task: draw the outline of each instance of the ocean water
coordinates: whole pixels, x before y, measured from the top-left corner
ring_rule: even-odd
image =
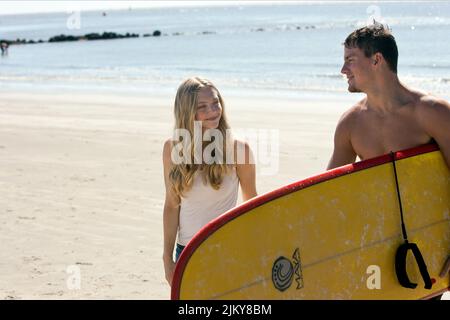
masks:
[[[139,33],[141,37],[117,40],[11,45],[8,56],[0,57],[0,87],[6,90],[10,88],[27,88],[42,89],[69,88],[88,90],[107,90],[161,94],[173,93],[184,78],[197,75],[209,78],[219,86],[237,94],[262,96],[339,95],[347,93],[347,85],[340,72],[343,60],[343,41],[351,31],[375,19],[388,24],[397,40],[399,51],[399,76],[404,83],[445,97],[450,96],[450,3],[429,1],[409,3],[351,3],[238,5],[218,7],[162,8],[114,11],[106,11],[106,17],[99,12],[80,11],[76,13],[62,13],[23,15],[0,15],[0,39],[14,39],[45,40],[59,34],[81,35],[92,32]],[[164,33],[161,37],[142,37],[144,33],[153,33],[155,29]]]

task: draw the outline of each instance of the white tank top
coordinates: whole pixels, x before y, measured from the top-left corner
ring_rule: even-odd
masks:
[[[179,220],[178,243],[184,246],[188,243],[195,234],[208,223],[223,213],[236,206],[238,194],[239,181],[236,172],[235,167],[224,177],[220,187],[217,191],[208,183],[205,185],[203,181],[202,173],[197,171],[195,175],[192,187],[181,200]]]

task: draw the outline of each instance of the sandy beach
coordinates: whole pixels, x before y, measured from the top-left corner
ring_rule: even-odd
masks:
[[[0,182],[2,193],[0,200],[0,240],[2,244],[0,264],[0,299],[169,299],[171,290],[165,281],[162,260],[162,211],[164,199],[161,153],[164,140],[171,135],[173,96],[140,96],[78,92],[47,93],[1,91],[0,96]],[[357,99],[354,95],[338,101],[316,100],[318,101],[243,98],[224,94],[228,116],[233,128],[273,129],[279,133],[279,167],[273,175],[263,175],[258,169],[257,186],[259,194],[323,171],[331,153],[334,128],[341,113]],[[81,282],[72,282],[77,274]]]
[[[74,8],[56,11],[56,4],[22,5],[0,4],[0,42],[4,43],[0,65],[0,299],[170,299],[170,288],[165,279],[162,259],[164,188],[162,158],[163,142],[173,135],[173,104],[177,87],[184,78],[197,75],[212,80],[221,91],[232,132],[241,139],[255,134],[269,139],[271,150],[264,144],[252,145],[257,165],[257,190],[260,195],[286,185],[324,172],[332,152],[335,127],[342,113],[365,95],[347,93],[348,84],[341,73],[345,55],[342,43],[355,28],[377,21],[389,25],[399,45],[399,77],[405,84],[450,100],[449,49],[448,34],[450,30],[450,2],[428,3],[381,2],[375,5],[363,2],[278,3],[222,5],[217,6],[211,2],[192,7],[173,3],[168,7],[155,8],[150,0],[141,10],[128,3],[120,10],[112,10],[112,3],[99,11],[90,11],[86,3],[73,1]]]

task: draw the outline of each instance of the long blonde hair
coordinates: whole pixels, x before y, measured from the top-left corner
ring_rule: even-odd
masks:
[[[230,127],[226,118],[223,99],[218,89],[209,80],[197,77],[192,77],[184,81],[178,88],[174,105],[175,125],[175,129],[187,129],[191,137],[194,137],[194,124],[198,100],[198,93],[201,88],[208,87],[212,88],[217,92],[219,101],[222,108],[222,114],[217,129],[222,133],[222,137],[227,137],[226,132]],[[223,162],[219,163],[205,164],[202,160],[202,164],[187,163],[175,164],[172,167],[169,174],[169,179],[172,189],[178,197],[183,197],[192,186],[195,174],[198,170],[202,170],[204,183],[209,183],[215,190],[219,189],[225,175],[228,171],[230,165]],[[191,143],[190,150],[191,159],[194,159],[194,148]],[[223,148],[225,151],[228,144],[229,143],[225,141]]]

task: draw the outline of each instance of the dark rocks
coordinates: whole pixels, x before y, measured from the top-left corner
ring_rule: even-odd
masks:
[[[139,37],[139,35],[137,34],[133,34],[127,33],[124,35],[113,32],[103,32],[103,34],[95,33],[90,33],[83,36],[61,35],[53,37],[48,40],[48,42],[62,42],[69,41],[90,40],[109,40],[113,39],[134,38]]]
[[[9,45],[18,44],[31,44],[38,43],[33,40],[19,39],[19,38],[15,40],[0,39],[0,43],[6,43],[9,47]]]
[[[76,41],[80,39],[79,37],[71,36],[67,36],[62,34],[57,36],[52,37],[47,41],[50,42],[57,42],[72,41]]]
[[[152,34],[148,33],[143,34],[143,37],[153,37],[168,36],[168,34],[167,33],[161,34],[163,33],[159,30],[155,30]]]
[[[72,35],[65,35],[63,34],[52,37],[47,41],[39,39],[38,41],[32,40],[20,39],[12,40],[0,39],[0,42],[3,42],[9,45],[16,44],[32,44],[48,42],[50,43],[61,42],[70,42],[84,40],[84,41],[99,40],[108,40],[115,39],[132,38],[136,38],[140,36],[139,34],[131,33],[121,34],[113,32],[105,32],[101,33],[91,33],[83,35],[76,36]],[[287,30],[303,30],[316,29],[316,26],[312,25],[308,25],[302,26],[296,25],[298,26],[287,26],[286,28],[282,28],[278,27],[276,30],[286,31]],[[156,30],[151,33],[146,33],[141,36],[146,37],[152,37],[169,36],[169,33],[163,33],[159,30]],[[195,34],[202,35],[206,35],[217,34],[217,32],[213,31],[202,31]],[[254,29],[250,29],[251,32],[260,32],[271,31],[260,27]],[[170,35],[176,36],[187,35],[183,32],[174,32]]]
[[[62,34],[50,38],[47,42],[52,43],[57,42],[66,42],[84,40],[106,40],[115,39],[130,38],[134,38],[139,37],[139,34],[127,33],[124,35],[113,32],[103,32],[103,34],[95,33],[91,33],[84,35],[79,36],[67,35]],[[1,40],[10,44],[30,44],[43,43],[47,41],[40,39],[37,41],[33,40],[19,39],[14,40]]]
[[[97,33],[90,33],[85,35],[83,35],[85,36],[81,38],[81,37],[78,39],[93,40],[97,40],[106,39],[107,37],[107,35],[106,34],[104,38],[99,34]],[[50,43],[50,40],[49,41]]]

